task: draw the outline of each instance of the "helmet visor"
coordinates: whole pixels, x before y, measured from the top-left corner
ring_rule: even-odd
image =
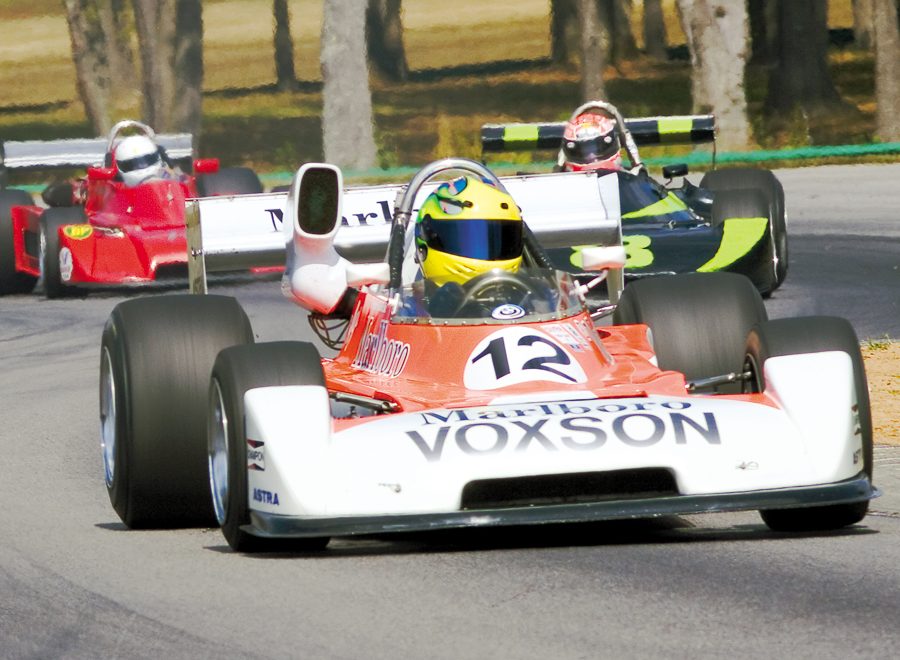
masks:
[[[468,258],[489,261],[513,259],[522,255],[523,235],[523,223],[519,220],[462,219],[458,220],[436,220],[426,215],[419,224],[422,238],[431,249]]]
[[[563,151],[568,161],[577,164],[587,164],[608,159],[616,155],[620,149],[618,138],[613,134],[607,134],[588,139],[564,140]]]
[[[129,172],[153,166],[160,162],[160,153],[154,152],[127,159],[117,159],[116,164],[119,171],[125,172]]]

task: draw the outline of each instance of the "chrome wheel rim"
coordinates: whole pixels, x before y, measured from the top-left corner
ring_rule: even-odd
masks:
[[[46,233],[42,225],[39,234],[39,245],[38,268],[42,279],[44,275],[46,255],[47,241]]]
[[[117,412],[116,407],[116,388],[112,370],[111,359],[108,348],[103,347],[100,379],[100,417],[101,449],[104,463],[105,479],[107,487],[112,487],[115,477]]]
[[[208,440],[208,462],[211,494],[216,518],[220,526],[225,524],[228,511],[229,473],[228,438],[228,420],[221,389],[217,380],[213,380],[212,389],[212,407]]]

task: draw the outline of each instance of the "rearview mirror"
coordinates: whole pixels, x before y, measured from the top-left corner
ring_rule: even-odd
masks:
[[[662,171],[663,177],[669,180],[679,176],[686,176],[689,170],[687,164],[683,163],[675,164],[664,166]]]
[[[321,236],[332,233],[341,221],[340,208],[342,181],[340,170],[328,164],[310,163],[301,167],[296,176],[295,185],[297,221],[300,230],[306,234]]]
[[[113,180],[117,172],[116,168],[112,167],[88,167],[87,172],[88,179],[92,181],[108,181]]]
[[[193,169],[196,174],[211,174],[219,172],[220,168],[220,162],[218,158],[208,158],[204,159],[198,159],[193,162]]]

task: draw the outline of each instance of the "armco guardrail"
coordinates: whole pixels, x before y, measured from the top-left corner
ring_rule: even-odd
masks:
[[[777,162],[833,158],[849,158],[886,155],[900,155],[900,142],[856,145],[814,146],[775,150],[763,150],[744,152],[720,152],[715,154],[715,165],[745,163]],[[373,180],[397,182],[405,181],[417,172],[419,168],[409,166],[383,169],[347,170],[344,174],[345,179]],[[675,163],[684,163],[697,166],[713,164],[713,153],[708,150],[699,150],[680,155],[644,159],[645,164],[653,168]],[[531,171],[551,171],[556,162],[542,162],[519,163],[489,162],[489,167],[500,175],[508,174],[527,169]],[[261,175],[261,179],[269,186],[289,184],[294,172],[280,171]],[[37,193],[43,189],[44,185],[16,185],[15,187]]]

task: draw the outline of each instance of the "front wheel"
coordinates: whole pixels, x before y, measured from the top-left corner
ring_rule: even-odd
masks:
[[[237,301],[229,297],[180,295],[143,298],[122,302],[113,309],[102,334],[100,369],[100,406],[101,446],[108,494],[113,508],[128,528],[169,527],[212,524],[214,520],[207,475],[206,428],[206,405],[210,372],[217,353],[225,347],[253,342],[251,325]]]
[[[48,208],[40,217],[39,223],[40,239],[40,261],[41,273],[45,295],[50,299],[63,297],[74,291],[65,283],[70,279],[72,265],[70,252],[61,246],[59,232],[62,227],[73,224],[81,224],[87,221],[82,207],[69,207],[67,208]]]
[[[757,168],[728,168],[707,172],[701,180],[700,187],[715,192],[729,190],[756,190],[765,198],[768,209],[769,225],[769,234],[768,238],[769,250],[768,262],[759,266],[766,269],[766,278],[771,278],[771,282],[762,282],[760,289],[764,295],[768,295],[782,284],[786,277],[789,263],[787,215],[784,190],[782,184],[770,170]]]
[[[766,311],[760,296],[749,279],[742,275],[725,272],[710,273],[690,273],[641,279],[631,283],[626,287],[614,314],[614,324],[645,324],[650,328],[658,365],[662,369],[680,371],[688,380],[707,378],[730,373],[741,373],[747,334],[753,326],[767,319]],[[723,385],[718,390],[723,393],[732,391],[736,385]]]
[[[248,533],[241,528],[250,522],[247,466],[248,441],[245,430],[244,394],[249,390],[260,387],[300,385],[326,387],[319,354],[313,345],[305,342],[272,342],[247,346],[238,346],[224,350],[216,358],[209,386],[209,408],[207,432],[209,481],[216,518],[229,545],[234,551],[249,552],[280,550],[314,551],[323,549],[329,541],[328,537],[290,540],[262,538]]]
[[[772,357],[832,351],[844,352],[851,358],[863,459],[863,469],[871,481],[873,473],[873,433],[866,375],[857,337],[850,323],[845,319],[834,317],[802,317],[768,321],[753,329],[747,339],[745,367],[751,374],[748,392],[763,392],[766,388],[764,365],[766,360]],[[775,531],[811,531],[835,529],[857,523],[865,517],[869,504],[867,500],[860,502],[807,508],[762,510],[760,514],[766,525]]]

